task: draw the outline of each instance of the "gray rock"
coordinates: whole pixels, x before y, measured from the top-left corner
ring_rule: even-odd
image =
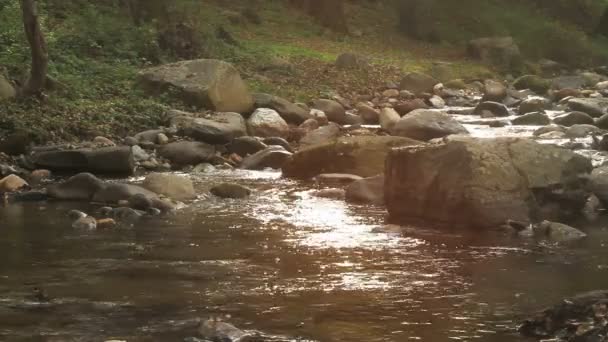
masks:
[[[261,170],[267,168],[280,169],[287,160],[291,157],[292,153],[288,152],[281,146],[269,146],[269,147],[245,158],[243,160],[239,168],[253,170]]]
[[[95,218],[89,216],[85,216],[77,219],[72,223],[72,227],[75,229],[82,230],[96,230],[97,228],[97,222]]]
[[[144,151],[140,146],[136,145],[135,145],[131,147],[132,153],[135,160],[135,161],[139,162],[148,160],[151,158],[149,154]]]
[[[222,61],[209,59],[199,59],[197,60],[183,61],[143,70],[139,74],[139,78],[145,89],[153,94],[163,93],[171,90],[177,93],[180,98],[188,104],[222,112],[250,113],[253,109],[253,99],[245,83],[237,70],[230,64]]]
[[[380,205],[384,205],[384,183],[385,179],[384,174],[372,177],[363,179],[352,182],[346,189],[346,199],[348,202]]]
[[[240,114],[231,112],[215,113],[204,118],[195,117],[190,113],[174,110],[167,113],[171,117],[170,121],[173,126],[176,126],[181,134],[192,138],[199,141],[211,144],[225,144],[230,142],[235,138],[247,135],[247,128],[245,120]]]
[[[319,128],[308,133],[300,140],[300,145],[303,147],[312,146],[326,142],[330,141],[336,138],[340,135],[340,127],[334,123],[330,123],[329,125],[320,127]]]
[[[359,126],[363,124],[364,122],[362,118],[358,115],[351,113],[346,113],[345,115],[345,119],[344,124],[346,125],[355,126]]]
[[[56,184],[52,184],[47,187],[47,193],[52,198],[62,200],[91,200],[96,193],[104,188],[106,185],[103,181],[99,179],[92,174],[88,173],[80,173],[61,183]]]
[[[267,148],[266,144],[254,137],[246,136],[236,138],[226,147],[230,153],[235,153],[243,157],[257,152]]]
[[[95,193],[92,199],[93,202],[108,204],[117,204],[121,201],[127,201],[135,195],[140,194],[144,195],[153,201],[158,199],[158,197],[155,193],[137,185],[117,183],[110,183]]]
[[[183,201],[184,200],[190,200],[196,198],[196,193],[190,177],[173,174],[152,173],[146,177],[142,185],[145,188],[157,194],[166,196],[175,200]]]
[[[513,125],[541,126],[548,125],[551,123],[551,119],[545,114],[540,112],[536,112],[534,113],[530,113],[520,116],[516,118],[511,121]]]
[[[540,136],[547,133],[554,132],[560,132],[564,133],[566,132],[566,128],[562,126],[552,124],[540,128],[534,131],[533,134],[535,136]]]
[[[386,131],[390,131],[401,118],[401,117],[395,109],[391,108],[382,108],[380,112],[379,120],[381,128]]]
[[[176,142],[165,145],[159,151],[159,155],[169,160],[174,164],[183,166],[186,165],[196,165],[204,162],[208,162],[213,160],[215,156],[215,148],[212,146],[205,143],[199,142],[181,141],[183,142]]]
[[[319,99],[312,102],[312,108],[320,110],[324,112],[327,117],[329,121],[334,122],[340,124],[346,124],[346,113],[344,108],[341,104],[336,101],[325,99]]]
[[[422,141],[426,141],[454,134],[468,134],[467,129],[450,116],[442,112],[432,111],[421,109],[412,112],[400,119],[393,127],[390,131],[391,135],[405,137]]]
[[[553,119],[554,123],[560,125],[568,127],[578,124],[585,124],[594,125],[594,119],[586,113],[580,112],[571,112],[559,116]]]
[[[288,137],[290,129],[286,121],[273,109],[261,108],[257,108],[247,121],[248,130],[250,135],[260,137]]]
[[[378,111],[372,107],[364,103],[358,103],[356,107],[357,111],[359,115],[363,120],[364,123],[369,124],[379,124],[379,119],[380,115],[379,111]]]
[[[246,342],[246,339],[251,336],[247,333],[237,328],[233,325],[228,323],[212,319],[207,320],[203,320],[200,325],[198,329],[200,336],[207,338],[213,341],[232,342]]]
[[[504,104],[496,102],[486,101],[487,102],[482,102],[477,106],[475,108],[473,112],[474,115],[478,115],[484,118],[497,117],[507,117],[511,115],[510,111]]]
[[[608,129],[608,114],[605,114],[600,117],[596,119],[595,120],[594,124],[598,127],[602,129]]]
[[[484,95],[481,101],[502,102],[507,96],[507,90],[506,86],[502,83],[497,81],[491,80],[486,80],[484,83]]]
[[[63,150],[35,153],[31,158],[34,165],[38,168],[48,169],[52,171],[75,172],[91,172],[97,174],[112,174],[133,175],[135,168],[135,160],[131,148],[127,147],[108,147],[92,150],[88,149],[70,150]]]
[[[522,101],[519,107],[519,114],[522,115],[534,112],[542,112],[550,108],[550,101],[544,98],[537,97],[533,97]]]
[[[254,97],[256,108],[269,108],[278,112],[279,114],[286,122],[298,125],[308,119],[313,118],[309,110],[303,108],[282,98],[267,94],[257,93],[253,95]]]
[[[283,138],[279,137],[269,137],[264,139],[263,138],[263,143],[267,145],[268,146],[280,146],[282,147],[289,152],[293,153],[294,152],[292,147],[291,146],[288,141]]]
[[[433,89],[436,84],[440,83],[438,80],[428,75],[416,72],[411,72],[404,76],[400,83],[400,90],[406,90],[411,92],[415,94],[428,93],[433,93]]]
[[[212,194],[218,197],[224,198],[239,199],[247,197],[251,195],[252,190],[244,186],[238,184],[228,183],[222,183],[211,188],[210,191]]]
[[[583,112],[593,117],[600,117],[608,113],[608,99],[578,98],[572,98],[567,101],[568,107],[573,111],[578,111]]]
[[[331,199],[340,200],[344,200],[345,196],[345,189],[329,188],[327,189],[323,189],[312,192],[313,195],[317,197]]]
[[[601,129],[595,126],[591,125],[582,124],[578,124],[570,127],[566,130],[566,136],[569,138],[582,138],[587,137],[593,134],[597,134],[601,133]]]
[[[537,237],[545,238],[555,242],[567,242],[579,240],[583,238],[587,237],[587,235],[581,231],[577,229],[561,223],[546,221],[540,222],[540,224],[533,226],[534,235]]]

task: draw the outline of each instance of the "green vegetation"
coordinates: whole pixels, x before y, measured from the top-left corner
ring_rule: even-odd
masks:
[[[307,15],[287,6],[284,0],[272,0],[256,4],[249,0],[216,1],[177,0],[156,8],[150,7],[138,20],[116,1],[75,0],[71,1],[40,1],[42,24],[49,50],[49,74],[53,80],[51,90],[43,98],[24,98],[0,103],[0,137],[4,132],[29,131],[39,140],[69,140],[98,135],[119,136],[162,124],[163,113],[170,107],[182,107],[170,97],[149,97],[136,86],[136,75],[139,70],[148,66],[191,58],[219,58],[235,63],[253,90],[273,93],[298,102],[335,92],[345,95],[369,93],[389,82],[397,82],[405,71],[428,72],[445,81],[455,78],[473,79],[492,76],[497,70],[466,58],[464,43],[471,38],[495,35],[513,35],[531,61],[544,57],[575,65],[587,65],[607,55],[606,44],[601,38],[590,38],[582,27],[576,27],[575,21],[562,19],[538,8],[532,8],[527,1],[486,0],[434,1],[439,8],[429,22],[435,26],[441,42],[433,43],[411,39],[399,31],[400,12],[395,10],[397,4],[415,0],[371,1],[347,2],[347,18],[353,34],[347,35],[332,32],[319,25]],[[29,50],[24,36],[18,0],[0,0],[0,72],[18,83],[25,80],[29,66]],[[355,52],[369,57],[373,66],[365,70],[339,71],[330,65],[342,52]],[[149,5],[163,2],[150,0]]]

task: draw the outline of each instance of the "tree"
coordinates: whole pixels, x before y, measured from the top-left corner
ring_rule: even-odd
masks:
[[[290,0],[291,4],[300,9],[306,12],[313,17],[318,20],[320,24],[335,31],[344,33],[348,32],[345,11],[344,0]]]
[[[31,51],[31,66],[30,75],[25,85],[22,89],[22,94],[27,96],[32,95],[39,95],[44,89],[47,81],[48,59],[48,53],[45,39],[41,29],[39,18],[39,14],[35,0],[21,0],[21,5],[23,16],[24,29]]]

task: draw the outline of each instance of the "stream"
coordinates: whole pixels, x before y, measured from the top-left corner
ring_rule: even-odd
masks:
[[[566,246],[518,239],[506,233],[488,232],[439,231],[432,228],[404,227],[400,233],[382,230],[386,216],[385,208],[347,204],[342,201],[313,197],[317,184],[282,179],[279,171],[216,171],[193,177],[201,193],[213,184],[231,180],[255,189],[253,197],[242,200],[222,200],[206,196],[169,216],[144,219],[132,226],[120,225],[117,229],[86,232],[73,229],[66,213],[74,208],[91,213],[99,208],[81,203],[34,203],[0,206],[0,341],[181,341],[196,334],[196,319],[218,316],[241,329],[256,331],[270,341],[395,341],[528,341],[517,333],[518,323],[531,313],[580,292],[608,288],[608,219],[578,226],[590,235],[587,239]],[[492,129],[476,124],[467,126],[474,136],[504,135],[529,136],[534,129],[527,126]],[[581,153],[593,157],[596,164],[603,162],[603,154],[582,149]],[[44,289],[51,300],[41,300],[34,295],[36,288]],[[455,116],[465,122],[474,117]]]

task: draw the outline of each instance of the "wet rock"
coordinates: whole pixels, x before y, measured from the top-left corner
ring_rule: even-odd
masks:
[[[534,75],[525,75],[520,77],[513,82],[513,87],[518,90],[528,89],[540,95],[546,94],[548,90],[549,90],[551,86],[551,82],[538,76]]]
[[[293,155],[281,146],[269,146],[269,147],[245,158],[244,159],[239,168],[253,170],[262,170],[266,168],[279,169],[283,166],[286,161]]]
[[[533,226],[534,233],[536,237],[546,238],[554,242],[567,242],[579,240],[583,238],[587,237],[587,235],[581,231],[577,229],[561,223],[546,221],[545,221]]]
[[[561,131],[553,131],[545,133],[544,133],[538,136],[539,139],[548,140],[559,139],[563,139],[567,138],[566,133]]]
[[[164,133],[159,133],[156,138],[157,143],[160,145],[165,145],[169,143],[170,141],[169,137]]]
[[[192,173],[207,173],[211,172],[216,171],[216,167],[211,164],[207,163],[201,163],[193,168]]]
[[[580,90],[576,89],[569,88],[565,88],[565,89],[556,90],[553,92],[553,96],[555,100],[559,101],[566,98],[573,97],[577,98],[582,96]]]
[[[577,89],[585,87],[587,83],[586,79],[580,75],[564,75],[566,76],[561,76],[553,78],[551,82],[552,84],[552,88],[560,90],[565,89]]]
[[[555,340],[584,342],[598,342],[605,341],[605,338],[608,334],[608,327],[605,323],[607,318],[608,295],[608,291],[594,291],[581,294],[571,298],[566,299],[554,306],[546,309],[527,320],[522,324],[519,330],[523,335],[536,338],[543,339],[556,338]]]
[[[280,146],[282,147],[289,152],[293,153],[293,149],[289,143],[284,138],[278,137],[268,137],[263,140],[264,143],[268,146]]]
[[[187,165],[196,165],[205,162],[212,161],[215,156],[216,151],[214,147],[205,143],[199,142],[182,141],[168,144],[164,146],[158,151],[159,155],[169,160],[174,164],[182,166]]]
[[[483,118],[498,117],[507,117],[511,115],[510,111],[504,104],[495,102],[485,101],[487,102],[482,102],[477,106],[475,108],[473,112],[474,115],[478,115]]]
[[[427,141],[432,139],[439,138],[454,134],[468,134],[467,129],[454,119],[445,113],[426,110],[417,110],[400,119],[393,127],[390,131],[391,135],[405,137],[422,141]]]
[[[35,185],[39,184],[45,181],[50,180],[52,175],[51,171],[42,169],[38,169],[31,172],[28,178],[31,183]]]
[[[308,119],[313,118],[309,110],[301,107],[282,98],[267,94],[258,93],[254,94],[255,108],[269,108],[278,112],[279,114],[286,122],[298,125]]]
[[[297,127],[300,129],[304,131],[302,132],[308,133],[320,127],[319,123],[317,120],[313,119],[308,119],[300,125]]]
[[[605,114],[600,117],[596,119],[594,124],[598,127],[605,130],[608,129],[608,114]]]
[[[230,183],[222,183],[211,188],[210,191],[215,196],[222,198],[239,199],[247,197],[252,194],[252,190],[244,186],[238,184]]]
[[[80,173],[61,183],[48,185],[47,189],[48,195],[52,198],[62,200],[91,200],[95,194],[106,186],[104,182],[93,175],[89,173]]]
[[[158,142],[158,135],[164,133],[164,130],[160,129],[156,129],[154,130],[147,130],[136,134],[133,138],[135,139],[134,144],[144,143],[157,144]]]
[[[594,119],[586,113],[580,112],[571,112],[559,116],[553,119],[554,123],[560,125],[568,127],[578,124],[585,124],[594,125]]]
[[[591,125],[579,124],[569,127],[566,131],[566,136],[569,138],[582,138],[587,137],[593,134],[597,134],[601,133],[601,131],[598,127]]]
[[[231,324],[214,319],[210,319],[201,321],[198,331],[199,335],[205,338],[207,338],[213,341],[232,342],[246,342],[246,339],[251,336],[247,333],[237,328]]]
[[[149,160],[151,158],[149,154],[144,151],[139,145],[135,145],[131,147],[132,153],[135,160],[135,161],[140,162]]]
[[[330,141],[336,138],[340,135],[340,127],[334,123],[329,124],[321,127],[306,134],[300,141],[300,145],[303,147],[312,146]]]
[[[183,61],[151,68],[140,72],[139,79],[146,90],[153,94],[163,93],[170,89],[188,104],[221,112],[249,113],[253,108],[253,99],[245,83],[241,78],[239,72],[230,64],[219,60],[207,59],[200,59],[196,60]]]
[[[89,172],[97,174],[110,174],[133,175],[135,168],[135,162],[132,151],[130,147],[109,147],[92,150],[88,149],[51,151],[35,153],[31,158],[34,165],[38,168],[44,168],[52,171],[75,172]]]
[[[401,102],[395,105],[394,108],[400,116],[404,116],[410,113],[415,110],[420,109],[429,109],[429,107],[425,102],[423,99],[417,98],[415,99],[410,100],[402,102]]]
[[[383,173],[385,158],[389,150],[396,147],[424,144],[422,142],[406,138],[389,136],[354,136],[340,138],[332,141],[308,147],[295,153],[283,167],[283,175],[287,177],[305,179],[310,179],[317,175],[325,173],[341,173],[352,174],[364,177],[368,177]]]
[[[534,113],[530,113],[520,116],[516,118],[511,121],[513,125],[519,125],[540,126],[547,125],[551,123],[551,119],[545,114],[540,112],[536,112]]]
[[[534,131],[533,134],[535,136],[539,136],[547,133],[554,132],[560,132],[564,133],[566,132],[566,128],[562,126],[552,124],[540,128]]]
[[[561,202],[561,197],[557,198],[559,191],[584,191],[584,185],[580,178],[586,176],[591,169],[591,161],[571,151],[549,145],[539,144],[531,140],[510,138],[478,139],[463,137],[450,137],[441,143],[406,147],[392,150],[387,159],[385,197],[388,210],[392,220],[407,222],[415,221],[466,228],[491,228],[500,226],[509,219],[527,222],[543,218],[540,208],[550,204],[569,212],[584,207],[584,203]]]
[[[343,189],[332,188],[330,189],[323,189],[315,191],[312,194],[317,197],[324,198],[339,200],[344,200],[345,196],[345,190]]]
[[[400,82],[399,86],[400,90],[406,90],[411,92],[415,94],[428,93],[433,93],[433,87],[440,82],[436,79],[428,75],[416,72],[411,72],[404,76]]]
[[[22,189],[26,188],[30,185],[20,177],[16,175],[10,175],[0,179],[0,193],[6,193],[18,191]]]
[[[573,111],[578,111],[583,112],[595,118],[600,117],[608,113],[608,99],[579,98],[568,99],[567,103],[568,107]]]
[[[314,177],[314,180],[320,183],[329,184],[339,184],[346,185],[358,180],[362,180],[362,177],[357,175],[337,173],[323,173],[325,174],[320,174]]]
[[[117,183],[109,183],[93,195],[92,201],[94,202],[108,204],[117,204],[122,201],[127,201],[136,194],[141,194],[153,200],[157,200],[158,198],[157,194],[137,185]]]
[[[590,191],[594,194],[606,205],[608,205],[608,166],[601,166],[601,167],[594,169],[591,174],[589,183]]]
[[[249,133],[253,136],[264,137],[287,137],[289,134],[289,127],[287,123],[275,110],[263,108],[257,108],[248,120],[247,123]]]
[[[354,203],[361,203],[379,205],[384,205],[384,183],[385,179],[384,174],[372,177],[363,179],[352,182],[346,189],[346,201]]]
[[[500,82],[492,80],[485,80],[483,88],[484,95],[481,101],[502,102],[507,96],[507,89],[505,85]]]
[[[583,213],[585,217],[589,222],[593,222],[597,220],[600,216],[600,211],[604,209],[601,201],[595,194],[591,194],[588,198],[584,208]]]
[[[401,118],[399,114],[392,108],[382,108],[379,115],[379,120],[381,128],[386,131],[390,131],[394,126],[400,119]]]
[[[128,206],[133,209],[144,211],[146,211],[154,207],[154,203],[151,198],[142,193],[139,193],[132,196],[127,200],[128,202]]]
[[[171,118],[171,125],[176,126],[181,134],[195,140],[211,144],[226,144],[230,142],[235,138],[247,135],[247,128],[245,120],[240,114],[231,112],[213,113],[213,114],[203,118],[193,116],[193,114],[176,110],[172,110],[168,114]]]
[[[341,104],[336,101],[325,99],[319,99],[312,102],[312,108],[320,110],[324,112],[330,122],[334,122],[340,124],[346,124],[346,113],[344,108]]]
[[[549,109],[551,105],[549,100],[543,98],[537,97],[533,97],[535,98],[530,98],[522,101],[519,107],[518,111],[520,115],[522,115],[534,112],[542,112]]]
[[[267,145],[255,137],[245,136],[243,137],[239,137],[233,140],[227,147],[228,153],[235,153],[243,157],[252,154],[264,149],[268,146]]]
[[[125,207],[119,207],[111,210],[112,217],[120,222],[129,223],[134,223],[140,220],[145,214],[145,212],[139,211],[131,208]]]
[[[96,230],[97,228],[97,222],[95,218],[90,216],[87,216],[76,219],[72,224],[73,229],[83,230]]]
[[[166,196],[175,200],[183,201],[184,200],[190,200],[196,198],[196,193],[191,179],[186,176],[184,176],[173,174],[168,174],[154,173],[147,176],[142,185],[145,188],[157,194]]]
[[[67,215],[71,220],[77,220],[88,216],[87,214],[81,211],[77,210],[70,210]]]
[[[347,113],[346,112],[345,117],[344,125],[357,126],[359,126],[363,124],[364,123],[362,118],[358,115],[351,113]]]

